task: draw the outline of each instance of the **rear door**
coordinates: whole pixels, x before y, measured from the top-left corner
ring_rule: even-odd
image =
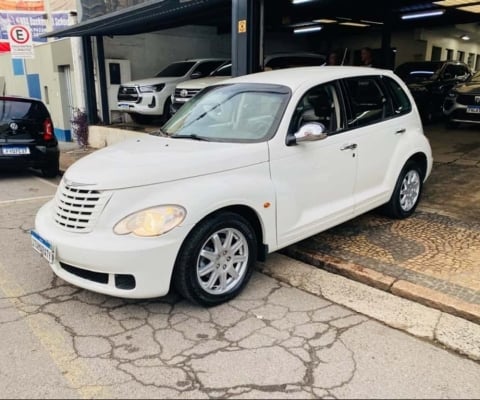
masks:
[[[48,112],[43,104],[40,102],[23,99],[4,98],[0,100],[0,143],[21,144],[35,143],[42,141],[43,127],[44,122],[49,116]]]
[[[347,126],[355,132],[355,142],[357,146],[358,166],[355,187],[355,215],[360,214],[384,203],[388,200],[391,190],[391,183],[387,179],[387,172],[392,164],[398,161],[397,154],[416,126],[412,123],[411,104],[400,86],[392,79],[388,77],[372,76],[363,76],[343,80],[349,105],[347,119]]]

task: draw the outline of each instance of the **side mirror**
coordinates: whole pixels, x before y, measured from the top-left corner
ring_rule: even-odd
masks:
[[[303,125],[301,127],[295,134],[291,135],[287,138],[287,145],[293,145],[304,142],[323,140],[329,136],[325,132],[326,128],[323,124],[314,122],[310,122]]]
[[[198,71],[191,74],[191,79],[196,79],[201,78],[205,75],[204,74]]]

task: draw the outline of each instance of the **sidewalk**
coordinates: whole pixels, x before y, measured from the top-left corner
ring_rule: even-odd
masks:
[[[480,324],[480,138],[475,130],[448,131],[434,126],[427,134],[431,139],[436,161],[432,173],[424,189],[424,196],[416,213],[409,219],[398,221],[385,218],[375,213],[366,214],[346,223],[284,249],[282,253],[317,267],[343,275],[374,287]],[[74,146],[64,146],[61,157],[61,169],[65,170],[72,163],[96,149],[84,150]],[[451,145],[451,135],[455,135],[455,145]]]

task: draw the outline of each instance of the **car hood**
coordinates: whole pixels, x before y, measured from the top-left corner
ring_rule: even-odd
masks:
[[[186,78],[182,76],[183,77],[155,77],[138,80],[122,83],[121,87],[122,86],[144,86],[165,83],[171,83],[180,82]]]
[[[480,93],[480,82],[476,81],[477,82],[468,82],[461,84],[456,87],[455,86],[455,91],[459,93],[460,94],[470,94],[479,95]]]
[[[224,80],[230,79],[230,77],[224,76],[219,76],[217,77],[209,77],[197,79],[194,79],[183,82],[178,85],[177,85],[176,89],[202,89],[208,86],[215,84]]]
[[[102,190],[119,189],[149,185],[189,178],[250,166],[268,161],[268,150],[266,142],[258,143],[227,143],[196,141],[189,139],[175,139],[151,136],[145,135],[145,138],[127,140],[118,144],[96,151],[73,164],[64,175],[65,179],[76,184],[92,186],[92,189]]]

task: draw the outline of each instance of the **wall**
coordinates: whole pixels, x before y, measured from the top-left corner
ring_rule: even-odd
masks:
[[[153,76],[171,62],[190,58],[231,57],[230,35],[218,35],[215,28],[200,26],[187,26],[163,31],[159,33],[152,33],[130,36],[117,36],[112,38],[104,37],[105,58],[120,59],[129,59],[131,63],[132,80],[140,79]]]
[[[5,94],[40,98],[46,105],[51,115],[55,128],[55,133],[59,139],[69,141],[71,137],[70,129],[70,116],[64,112],[64,104],[66,99],[61,96],[59,76],[59,66],[70,66],[72,77],[71,81],[74,105],[78,105],[78,94],[83,95],[83,89],[78,87],[73,77],[76,71],[73,64],[71,39],[63,39],[34,46],[35,59],[26,59],[23,63],[20,59],[12,60],[10,53],[0,54],[0,74],[5,80]],[[28,80],[34,81],[29,86]]]

